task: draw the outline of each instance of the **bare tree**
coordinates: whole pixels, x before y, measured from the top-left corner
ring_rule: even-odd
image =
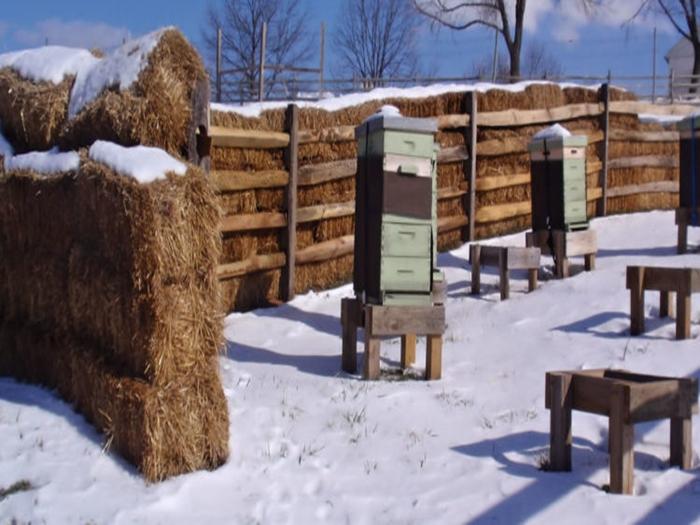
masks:
[[[210,4],[208,8],[207,21],[202,30],[202,39],[211,63],[215,61],[217,41],[217,29],[222,29],[222,70],[233,70],[232,74],[226,76],[222,85],[223,97],[230,100],[241,96],[247,99],[257,97],[260,69],[260,55],[263,24],[268,23],[266,54],[266,63],[277,65],[299,65],[310,58],[312,53],[313,37],[305,30],[308,14],[302,7],[301,0],[222,0],[215,5]],[[265,76],[266,96],[282,81],[283,72],[273,69]]]
[[[521,72],[521,52],[523,45],[523,29],[527,0],[412,0],[414,7],[421,13],[431,19],[435,23],[456,30],[463,30],[478,26],[488,27],[498,31],[504,40],[509,57],[509,77],[514,81],[520,78]],[[577,5],[588,13],[604,1],[602,0],[576,0]]]
[[[543,79],[561,77],[565,71],[561,63],[540,41],[534,40],[526,45],[522,58],[521,68],[524,78],[535,79],[539,78]],[[472,75],[481,78],[492,78],[493,57],[489,54],[474,62],[472,66]],[[509,56],[506,52],[501,51],[497,56],[496,81],[501,82],[508,82],[510,78]]]
[[[693,45],[694,57],[691,84],[698,84],[700,72],[700,35],[698,27],[698,21],[697,4],[696,0],[642,0],[639,8],[630,21],[640,16],[653,16],[658,15],[665,16],[679,33]],[[690,88],[691,93],[697,92],[697,86]]]
[[[374,87],[376,79],[400,76],[404,77],[413,76],[417,69],[416,34],[420,21],[408,0],[344,0],[340,13],[333,41],[334,50],[337,54],[340,67],[354,76],[364,79],[365,87]]]

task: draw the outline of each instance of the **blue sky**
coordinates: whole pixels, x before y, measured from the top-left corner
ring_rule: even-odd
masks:
[[[22,2],[7,2],[0,12],[0,52],[43,45],[47,38],[50,43],[86,47],[108,47],[120,42],[125,35],[138,35],[165,25],[176,25],[198,46],[207,4],[206,0],[121,0],[115,3],[90,0],[26,0]],[[571,12],[554,11],[555,0],[529,0],[526,39],[536,38],[546,45],[563,65],[567,74],[605,75],[609,69],[614,75],[650,75],[652,64],[652,27],[658,26],[657,49],[657,70],[659,74],[668,73],[663,56],[678,39],[678,35],[671,30],[663,19],[648,19],[627,29],[620,28],[620,24],[638,4],[639,0],[615,0],[614,7],[603,13],[593,22]],[[463,31],[440,30],[436,32],[426,26],[421,32],[421,59],[441,76],[463,76],[471,73],[472,63],[491,52],[494,33],[483,29]],[[310,11],[309,26],[315,32],[321,21],[325,21],[328,33],[332,34],[334,26],[339,23],[337,17],[341,0],[302,0]],[[560,5],[568,6],[574,0],[561,0]],[[328,49],[329,63],[333,60],[332,49]]]

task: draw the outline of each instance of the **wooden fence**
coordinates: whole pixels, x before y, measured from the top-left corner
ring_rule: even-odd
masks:
[[[596,144],[599,160],[588,161],[589,186],[587,200],[595,206],[595,215],[606,215],[609,199],[646,193],[678,193],[677,173],[674,180],[643,182],[622,186],[608,187],[609,171],[624,168],[677,168],[678,155],[644,155],[609,159],[610,144],[615,142],[648,143],[678,143],[677,131],[644,131],[612,128],[609,115],[667,114],[686,115],[695,109],[688,106],[660,106],[634,101],[610,101],[606,84],[599,92],[601,102],[574,104],[546,109],[479,112],[475,93],[466,93],[465,113],[436,116],[439,130],[464,133],[464,144],[441,148],[438,157],[438,164],[462,162],[464,175],[460,184],[439,188],[438,200],[462,199],[464,214],[438,217],[439,233],[460,230],[463,242],[475,239],[475,228],[479,225],[525,216],[530,213],[530,200],[479,206],[477,197],[484,192],[530,184],[530,171],[477,178],[477,159],[526,153],[530,136],[509,137],[477,141],[478,130],[490,128],[516,128],[526,126],[541,126],[578,119],[593,119],[598,129],[587,131],[589,144]],[[280,252],[253,255],[243,260],[222,264],[218,269],[219,279],[229,279],[263,271],[281,269],[280,298],[287,301],[294,296],[295,266],[338,258],[353,253],[353,235],[348,235],[296,250],[296,225],[317,221],[354,215],[354,201],[297,207],[297,189],[354,177],[356,166],[354,159],[299,166],[298,157],[299,145],[315,143],[338,143],[354,141],[354,125],[340,126],[317,130],[300,130],[298,124],[298,108],[291,104],[286,111],[286,132],[235,129],[213,126],[209,130],[213,147],[270,150],[284,150],[285,170],[251,171],[213,170],[211,175],[219,191],[228,192],[276,188],[286,189],[285,212],[266,212],[225,216],[221,233],[246,232],[267,229],[283,230],[283,248]]]

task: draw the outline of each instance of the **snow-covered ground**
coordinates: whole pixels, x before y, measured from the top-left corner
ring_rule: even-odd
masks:
[[[596,270],[561,281],[545,280],[536,292],[526,295],[526,275],[515,274],[509,301],[499,302],[495,273],[482,274],[484,296],[470,297],[466,245],[439,258],[449,280],[448,325],[445,340],[442,381],[426,382],[410,378],[366,382],[340,372],[339,300],[351,293],[351,286],[302,296],[285,306],[229,316],[226,321],[227,353],[219,360],[231,416],[231,459],[219,470],[181,476],[156,485],[146,485],[135,470],[116,455],[102,452],[102,437],[50,391],[0,379],[0,488],[27,479],[33,487],[0,500],[0,522],[65,523],[516,523],[675,523],[700,522],[700,417],[694,418],[694,470],[684,472],[668,466],[669,423],[659,422],[636,425],[635,496],[609,495],[600,488],[608,482],[607,419],[574,412],[573,472],[552,474],[537,469],[548,450],[549,413],[544,409],[544,377],[546,370],[612,367],[663,375],[700,376],[700,304],[695,300],[691,340],[674,341],[674,321],[658,319],[658,295],[647,294],[648,334],[630,339],[625,267],[628,263],[700,267],[698,253],[675,256],[676,233],[672,212],[652,212],[593,221],[601,245]],[[382,367],[396,368],[399,356],[398,339],[382,345]],[[524,245],[524,233],[490,241],[499,244]],[[424,350],[419,339],[417,374],[424,364]],[[698,242],[698,230],[690,229],[691,241]]]

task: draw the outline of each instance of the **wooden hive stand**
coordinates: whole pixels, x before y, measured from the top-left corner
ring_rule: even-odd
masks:
[[[475,244],[470,246],[469,256],[471,267],[472,287],[471,294],[480,294],[481,266],[493,266],[499,268],[499,283],[501,300],[508,299],[510,291],[509,278],[509,271],[515,269],[524,269],[528,271],[528,291],[533,292],[537,287],[538,279],[537,274],[540,264],[541,249],[534,247],[511,247],[489,246]]]
[[[349,373],[357,373],[357,328],[365,328],[365,348],[363,378],[371,380],[380,379],[380,344],[383,337],[401,337],[401,367],[406,370],[416,359],[416,335],[425,335],[427,340],[426,347],[426,365],[425,378],[429,380],[440,379],[442,363],[442,338],[445,328],[445,309],[443,305],[429,306],[387,306],[364,304],[358,298],[344,298],[341,302],[342,348],[342,369]]]
[[[692,208],[677,208],[675,214],[675,223],[677,226],[677,253],[682,254],[686,253],[688,248],[688,226],[700,226],[700,209],[696,209],[696,215],[695,222],[693,221],[692,212]]]
[[[634,423],[664,419],[671,419],[670,442],[670,464],[685,469],[691,468],[692,452],[692,414],[698,413],[698,381],[694,378],[676,378],[636,374],[625,371],[606,370],[548,372],[546,375],[545,404],[550,411],[550,471],[570,471],[572,435],[571,428],[571,410],[577,410],[609,417],[610,492],[620,494],[633,494],[634,440]]]
[[[630,331],[632,335],[640,335],[645,331],[644,310],[645,299],[644,294],[645,290],[654,290],[660,292],[660,305],[659,309],[660,317],[668,317],[670,312],[671,293],[676,293],[676,339],[690,338],[691,294],[700,291],[700,269],[688,268],[676,268],[633,266],[628,266],[626,276],[627,287],[630,291]]]
[[[553,255],[555,262],[555,274],[557,278],[564,278],[569,276],[569,257],[584,256],[584,266],[586,271],[591,271],[595,269],[595,261],[597,250],[597,236],[595,230],[586,230],[566,232],[561,230],[544,230],[526,233],[526,247],[540,247],[542,255]]]

